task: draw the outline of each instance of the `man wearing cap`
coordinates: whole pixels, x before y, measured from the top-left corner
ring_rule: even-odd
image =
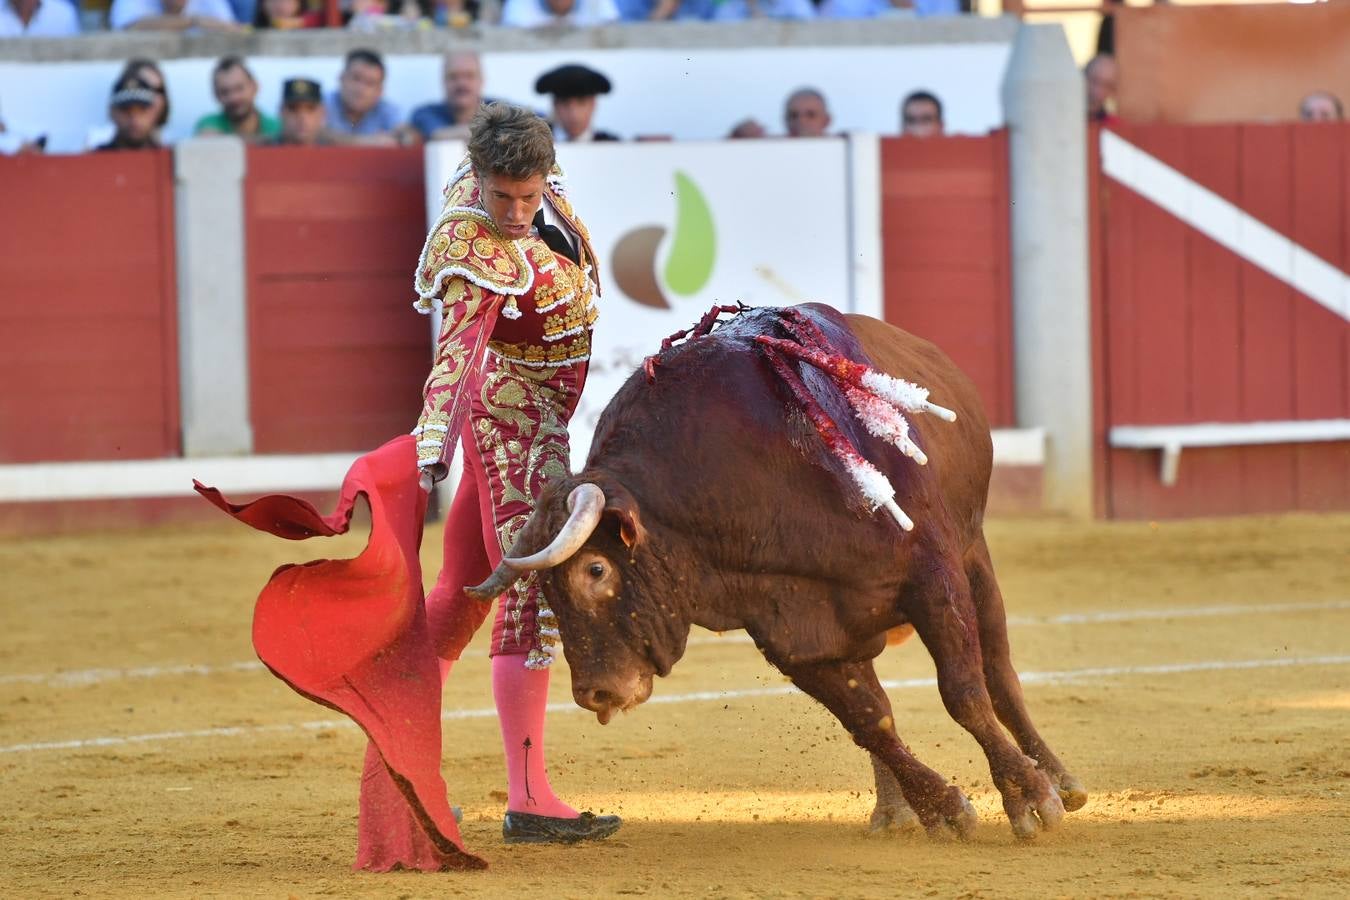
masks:
[[[110,101],[110,116],[116,128],[112,141],[94,148],[99,151],[115,150],[154,149],[160,147],[156,134],[157,126],[157,111],[154,107],[156,93],[133,73],[122,77],[115,83]]]
[[[216,113],[205,116],[198,121],[195,128],[195,134],[233,134],[246,139],[272,138],[280,134],[281,128],[278,120],[261,112],[255,105],[258,87],[255,79],[240,57],[229,54],[218,61],[213,72],[213,92],[222,109]]]
[[[285,81],[283,87],[280,133],[267,142],[272,145],[307,146],[323,146],[335,143],[326,129],[326,114],[320,85],[315,81],[303,78],[293,78]]]
[[[591,128],[595,112],[597,95],[610,93],[611,85],[609,79],[601,73],[579,64],[568,64],[549,71],[540,76],[535,85],[536,93],[553,95],[553,114],[551,122],[556,139],[572,142],[605,141],[619,141],[618,135]]]

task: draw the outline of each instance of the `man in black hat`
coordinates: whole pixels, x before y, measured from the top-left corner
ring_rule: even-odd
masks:
[[[135,74],[127,74],[120,78],[114,85],[110,103],[110,116],[116,128],[112,141],[94,148],[99,151],[113,150],[153,149],[160,147],[156,134],[157,124],[157,111],[154,107],[156,93]]]
[[[326,113],[321,88],[318,82],[304,78],[293,78],[284,81],[281,114],[281,134],[269,142],[276,145],[314,146],[329,145],[334,143],[326,128]]]
[[[568,64],[544,73],[536,82],[536,93],[553,95],[552,126],[556,139],[571,142],[602,141],[616,141],[621,139],[616,135],[592,128],[597,95],[609,93],[612,87],[609,79],[601,73],[579,64]]]

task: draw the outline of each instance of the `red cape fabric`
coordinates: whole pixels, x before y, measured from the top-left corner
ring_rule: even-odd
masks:
[[[200,495],[233,517],[257,529],[294,540],[345,533],[357,496],[365,495],[371,510],[371,534],[367,547],[353,560],[324,560],[280,567],[262,590],[254,610],[253,641],[259,659],[298,693],[350,717],[364,730],[437,853],[438,869],[484,869],[486,862],[463,847],[441,774],[441,681],[426,622],[418,553],[427,498],[419,486],[415,437],[405,435],[358,459],[346,475],[336,511],[323,517],[310,503],[286,495],[270,495],[240,506],[229,502],[218,490],[193,482]]]

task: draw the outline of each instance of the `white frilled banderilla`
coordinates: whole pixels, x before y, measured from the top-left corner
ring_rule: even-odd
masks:
[[[829,346],[823,333],[809,320],[790,309],[783,315],[783,323],[797,341],[761,336],[755,338],[777,374],[792,391],[830,451],[841,461],[872,510],[884,506],[905,532],[914,529],[914,522],[895,502],[895,489],[885,474],[863,456],[809,392],[789,360],[793,359],[809,364],[832,378],[852,406],[854,413],[872,435],[882,438],[920,465],[927,464],[927,457],[910,436],[910,426],[903,413],[930,414],[949,422],[955,421],[955,412],[929,401],[927,389],[838,355]]]

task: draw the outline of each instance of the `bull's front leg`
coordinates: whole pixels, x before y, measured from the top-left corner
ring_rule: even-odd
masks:
[[[871,660],[857,662],[829,662],[804,665],[780,665],[780,669],[801,689],[827,707],[842,723],[859,746],[868,751],[888,768],[903,795],[903,801],[932,837],[941,837],[953,833],[962,838],[970,837],[978,821],[977,814],[959,789],[946,783],[942,776],[917,760],[899,738],[894,725],[889,700],[878,681]],[[878,809],[881,810],[883,782],[878,771]]]
[[[1004,808],[1017,838],[1033,838],[1038,830],[1057,828],[1064,815],[1064,806],[1054,786],[1036,763],[1009,740],[996,716],[984,677],[978,622],[965,573],[960,568],[940,566],[909,599],[910,618],[935,663],[940,694],[950,715],[974,737],[985,753],[994,783],[1002,795]]]

